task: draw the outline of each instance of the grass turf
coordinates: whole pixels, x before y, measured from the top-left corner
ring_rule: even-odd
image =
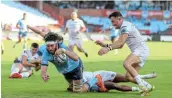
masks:
[[[16,48],[12,48],[14,42],[10,41],[3,41],[4,43],[5,48],[5,52],[1,57],[1,87],[2,93],[1,97],[4,98],[137,98],[141,95],[137,92],[127,92],[111,91],[107,93],[90,93],[92,92],[86,93],[71,93],[66,91],[67,85],[66,81],[65,80],[62,75],[57,72],[55,66],[51,64],[50,64],[48,69],[48,73],[50,77],[50,80],[46,83],[41,79],[40,72],[34,72],[34,75],[27,79],[9,79],[8,77],[10,74],[11,65],[13,61],[13,59],[17,56],[19,56],[22,51],[22,44],[17,44]],[[149,80],[147,81],[156,87],[155,91],[151,92],[151,95],[147,97],[150,98],[161,98],[163,97],[168,98],[172,98],[171,88],[172,86],[172,76],[171,72],[172,68],[172,43],[168,42],[149,42],[147,43],[150,49],[150,56],[144,67],[140,72],[142,74],[150,73],[150,72],[154,71],[157,73],[158,77],[154,79]],[[101,47],[97,46],[92,42],[84,42],[84,48],[88,51],[89,57],[87,58],[83,55],[85,54],[78,53],[76,49],[75,50],[79,56],[80,56],[84,63],[85,71],[89,71],[106,70],[114,71],[120,73],[125,73],[125,71],[122,65],[122,63],[125,58],[130,52],[126,45],[124,48],[118,51],[118,55],[113,55],[113,51],[103,56],[98,56],[97,53],[100,48]],[[134,86],[134,84],[130,83],[124,83],[127,85]],[[29,45],[34,41],[29,41],[28,46],[29,48]],[[44,42],[38,42],[41,44]]]

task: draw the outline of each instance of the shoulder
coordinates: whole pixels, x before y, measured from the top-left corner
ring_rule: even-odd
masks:
[[[78,22],[82,22],[84,21],[78,18],[77,20]]]

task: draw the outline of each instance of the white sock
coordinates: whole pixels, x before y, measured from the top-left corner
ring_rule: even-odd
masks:
[[[14,71],[13,69],[11,75],[15,73],[19,73],[19,68],[14,68]]]
[[[132,91],[139,91],[139,88],[137,87],[132,87]]]
[[[135,78],[137,83],[139,86],[143,86],[147,88],[151,88],[152,86],[147,82],[142,79],[141,79],[139,75],[138,74]]]
[[[23,78],[28,78],[29,76],[29,72],[23,72],[20,74],[22,77]]]
[[[138,74],[135,78],[138,85],[140,86],[144,86],[145,87],[144,83],[143,85],[143,80],[141,79],[139,75]]]
[[[143,80],[143,84],[144,84],[146,88],[152,88],[152,86],[147,82]]]
[[[156,77],[156,73],[150,73],[152,74],[140,75],[139,74],[140,78],[144,79],[148,79]]]

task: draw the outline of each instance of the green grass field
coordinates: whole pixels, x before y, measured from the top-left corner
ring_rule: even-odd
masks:
[[[49,65],[48,73],[50,77],[50,80],[46,83],[41,79],[40,72],[35,72],[33,76],[27,79],[9,79],[8,77],[10,74],[11,65],[13,61],[13,59],[21,53],[22,49],[22,44],[17,45],[13,50],[12,45],[15,43],[11,41],[3,41],[4,43],[5,49],[5,53],[1,57],[1,73],[2,85],[1,83],[2,89],[2,98],[139,98],[140,94],[137,92],[125,92],[111,91],[107,93],[71,93],[66,91],[67,86],[67,82],[64,79],[62,75],[57,72],[55,67],[53,66],[55,65]],[[149,73],[153,71],[157,73],[158,77],[154,79],[147,81],[156,87],[155,91],[151,92],[151,95],[146,97],[151,98],[172,98],[171,87],[172,89],[172,43],[168,42],[148,42],[148,45],[150,49],[150,56],[144,67],[141,71],[140,73],[143,74]],[[119,51],[118,55],[113,55],[113,52],[109,53],[106,55],[102,56],[98,56],[97,53],[100,48],[101,47],[97,46],[92,42],[85,42],[84,44],[84,48],[88,51],[89,55],[88,59],[82,54],[77,52],[79,56],[80,56],[84,63],[85,69],[86,71],[107,70],[114,71],[120,73],[125,73],[125,71],[122,65],[122,63],[125,58],[130,52],[126,45],[124,48],[120,50]],[[134,84],[130,83],[125,83],[128,85],[133,85],[134,87]],[[32,43],[29,41],[28,46]]]

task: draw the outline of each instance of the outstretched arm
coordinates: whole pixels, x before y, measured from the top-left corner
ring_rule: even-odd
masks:
[[[126,32],[125,34],[121,34],[118,40],[113,43],[107,47],[103,47],[103,48],[99,50],[98,54],[101,55],[108,53],[110,50],[122,48],[126,41],[128,37],[128,35]]]
[[[46,33],[39,30],[38,28],[28,25],[29,30],[30,29],[37,34],[38,34],[43,37],[44,37]]]
[[[46,83],[49,79],[49,75],[48,77],[47,72],[48,66],[42,65],[41,68],[41,74],[42,78]]]

